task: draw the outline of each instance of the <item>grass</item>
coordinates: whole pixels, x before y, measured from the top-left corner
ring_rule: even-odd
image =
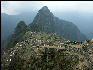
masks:
[[[88,67],[89,65],[89,63],[86,59],[84,62],[80,62],[79,60],[79,64],[77,66],[80,70],[83,64],[84,65]]]
[[[71,46],[77,48],[82,48],[82,45],[80,44],[70,44],[67,46]]]

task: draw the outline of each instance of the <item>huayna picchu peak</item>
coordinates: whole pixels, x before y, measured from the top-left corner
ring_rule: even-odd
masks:
[[[41,11],[46,12],[50,12],[50,11],[47,6],[43,6],[39,11],[40,12]]]
[[[38,12],[33,21],[29,26],[31,27],[31,30],[39,32],[37,31],[43,31],[51,33],[56,33],[61,36],[67,39],[72,40],[83,41],[87,39],[85,35],[81,33],[77,26],[71,22],[64,20],[58,18],[53,15],[52,12],[51,13],[47,6],[45,6],[41,8]]]
[[[52,12],[51,13],[47,6],[42,7],[40,10],[39,10],[37,14],[40,15],[45,15],[46,16],[53,15]]]

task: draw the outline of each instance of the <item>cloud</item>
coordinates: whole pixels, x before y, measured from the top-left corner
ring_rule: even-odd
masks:
[[[26,12],[37,11],[43,6],[49,6],[47,7],[51,10],[49,11],[56,12],[62,12],[71,11],[75,11],[83,13],[92,13],[93,15],[93,2],[91,1],[2,1],[1,4],[1,11],[2,13],[6,13],[11,15],[12,14],[19,14],[23,12]]]
[[[11,15],[14,14],[18,14],[24,12],[29,12],[33,11],[38,10],[41,8],[42,4],[43,3],[36,1],[38,2],[32,1],[2,1],[1,7],[1,11],[2,13],[6,13]],[[7,8],[6,6],[7,4]]]
[[[43,4],[47,5],[51,10],[56,11],[62,12],[67,11],[75,11],[89,13],[93,13],[93,2],[91,1],[45,1],[47,2],[43,2]]]

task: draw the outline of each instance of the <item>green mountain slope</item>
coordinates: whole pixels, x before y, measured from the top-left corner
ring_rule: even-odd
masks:
[[[25,33],[27,30],[27,26],[24,21],[20,21],[17,25],[17,27],[16,27],[14,32],[11,36],[10,42],[9,42],[7,46],[9,46],[4,49],[7,49],[13,47],[14,47],[14,45],[18,42],[22,41],[22,38]]]
[[[16,44],[13,48],[11,48],[6,52],[2,52],[1,65],[2,70],[44,70],[42,69],[47,70],[74,70],[78,69],[82,70],[83,69],[92,70],[92,66],[93,58],[92,60],[93,54],[92,55],[93,49],[93,41],[88,42],[90,43],[85,42],[82,44],[65,44],[65,42],[69,41],[53,33],[51,34],[52,33],[38,32],[34,32],[28,31],[25,33],[24,34],[22,38],[22,41],[21,41],[17,43]]]

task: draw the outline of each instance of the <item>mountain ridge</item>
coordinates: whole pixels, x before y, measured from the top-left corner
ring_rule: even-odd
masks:
[[[33,31],[38,31],[42,30],[40,31],[51,32],[49,33],[54,32],[64,37],[65,38],[69,39],[70,41],[72,37],[72,41],[73,40],[83,41],[87,39],[85,35],[82,33],[80,31],[76,25],[71,22],[64,20],[60,19],[57,17],[56,17],[49,11],[48,7],[45,6],[43,7],[39,10],[32,23],[30,24],[29,25]],[[69,36],[70,34],[70,38]]]

